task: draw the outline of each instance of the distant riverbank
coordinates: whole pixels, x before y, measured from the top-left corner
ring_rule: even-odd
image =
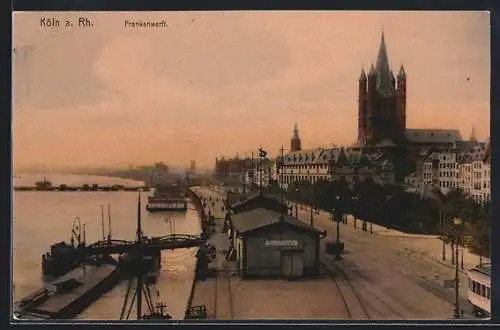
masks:
[[[127,187],[136,187],[145,186],[144,182],[135,180],[125,179],[114,177],[95,175],[82,175],[60,174],[55,173],[49,174],[26,174],[20,173],[14,175],[13,182],[13,187],[34,187],[36,182],[46,179],[51,182],[54,187],[57,187],[61,185],[66,185],[69,187],[81,187],[86,184],[90,186],[96,184],[100,186],[110,186],[117,185]]]

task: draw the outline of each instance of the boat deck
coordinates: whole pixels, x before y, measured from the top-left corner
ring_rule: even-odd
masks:
[[[26,311],[27,313],[46,314],[52,317],[56,316],[66,308],[75,303],[114,273],[118,271],[116,266],[106,264],[99,266],[85,266],[85,272],[83,267],[79,267],[51,283],[51,287],[49,290],[53,292],[49,299],[43,303]],[[67,291],[65,290],[56,291],[57,286],[63,285],[63,283],[70,286]]]

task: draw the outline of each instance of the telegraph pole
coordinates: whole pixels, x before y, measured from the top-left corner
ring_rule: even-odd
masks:
[[[252,192],[254,189],[254,177],[255,173],[254,158],[254,152],[252,152],[251,163],[251,173],[252,173],[251,188]]]
[[[246,194],[246,177],[247,173],[246,169],[247,157],[245,152],[245,155],[243,165],[243,194]]]
[[[260,193],[262,196],[263,192],[263,161],[266,156],[267,156],[267,152],[261,147],[259,149],[259,155],[260,163],[259,161],[260,170],[259,168],[260,182]]]
[[[284,152],[285,150],[283,146],[282,146],[280,150],[280,157],[281,157],[278,164],[277,165],[278,176],[279,180],[278,185],[280,189],[280,195],[281,213],[280,220],[283,221],[283,217],[284,217],[283,213],[284,203],[284,192],[282,188],[279,183],[283,184],[283,173],[282,168],[284,160]]]

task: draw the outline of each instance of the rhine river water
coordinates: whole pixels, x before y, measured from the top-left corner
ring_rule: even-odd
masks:
[[[13,265],[14,301],[43,286],[43,279],[41,273],[41,255],[49,250],[51,244],[62,241],[69,242],[74,217],[78,216],[86,226],[86,238],[87,244],[102,239],[102,230],[100,214],[100,205],[104,205],[106,236],[108,231],[107,204],[111,205],[112,237],[118,239],[133,240],[135,236],[137,213],[137,192],[14,192],[13,201]],[[156,292],[160,292],[160,300],[166,302],[168,313],[175,319],[183,319],[194,275],[196,249],[183,249],[162,252],[162,272],[152,292],[153,299],[156,299]],[[145,209],[147,198],[153,192],[143,192],[141,214],[143,233],[148,236],[162,236],[171,232],[198,235],[200,231],[200,224],[198,216],[192,206],[184,213],[148,213]],[[118,320],[127,287],[127,282],[122,282],[83,312],[78,318],[93,320]],[[46,175],[55,186],[63,183],[70,185],[93,184],[119,184],[137,186],[137,182],[113,178],[67,175]],[[35,181],[41,180],[43,176],[23,175],[15,180],[14,185],[33,185]]]

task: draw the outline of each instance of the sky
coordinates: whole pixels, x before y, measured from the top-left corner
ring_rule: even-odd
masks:
[[[382,31],[384,31],[390,64],[395,73],[403,63],[407,76],[407,127],[412,128],[457,128],[467,140],[474,125],[478,139],[486,139],[490,133],[490,20],[488,12],[337,12],[333,11],[285,12],[236,12],[13,13],[13,168],[41,165],[52,167],[128,166],[163,161],[173,166],[189,166],[189,160],[196,160],[199,167],[213,167],[216,157],[250,154],[261,146],[272,156],[278,154],[279,147],[289,148],[293,126],[297,122],[303,148],[353,144],[357,137],[357,85],[361,69],[369,70],[371,63],[375,63]],[[167,21],[167,27],[125,27],[125,21]],[[54,17],[61,21],[61,27],[40,27],[41,17]],[[87,17],[92,23],[93,27],[78,27],[78,17]],[[73,22],[73,27],[64,27],[65,19]]]

